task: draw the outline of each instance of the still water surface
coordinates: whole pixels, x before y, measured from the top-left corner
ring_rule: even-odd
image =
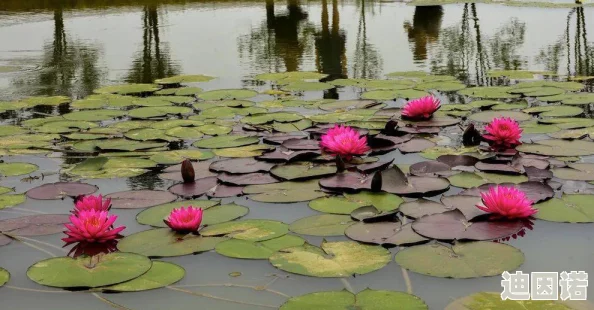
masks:
[[[40,1],[4,1],[0,5],[0,66],[18,66],[21,71],[0,73],[0,101],[35,95],[64,95],[82,99],[101,85],[120,82],[145,83],[170,75],[198,73],[220,77],[204,85],[205,89],[254,86],[253,75],[265,72],[307,70],[320,71],[333,77],[380,78],[391,71],[426,70],[438,74],[451,74],[471,84],[488,84],[486,73],[491,69],[551,70],[561,74],[594,75],[594,36],[591,25],[594,9],[509,7],[491,4],[460,4],[416,8],[399,2],[346,1],[331,0],[304,2],[234,1],[139,1]],[[407,291],[400,267],[394,263],[376,272],[343,281],[288,275],[274,268],[266,261],[237,260],[210,253],[166,259],[186,267],[187,273],[180,285],[200,285],[187,288],[220,297],[216,299],[191,295],[164,289],[139,293],[106,295],[110,300],[132,309],[267,309],[256,304],[278,307],[287,299],[279,294],[250,288],[220,286],[228,283],[266,288],[292,296],[325,290],[340,290],[347,286],[357,291],[367,288]],[[594,274],[593,225],[563,224],[539,221],[526,237],[509,242],[526,253],[526,262],[520,267],[523,272],[581,270]],[[454,299],[480,291],[501,291],[499,277],[459,280],[435,278],[410,273],[414,294],[422,298],[433,309],[442,309]],[[111,309],[109,305],[85,293],[47,293],[1,288],[0,293],[1,309]],[[25,278],[26,267],[46,257],[42,252],[14,242],[0,250],[1,265],[12,273],[11,286],[32,289],[46,289]],[[237,202],[251,208],[247,218],[267,218],[290,222],[315,213],[303,203],[286,205],[262,204],[238,197]],[[144,188],[165,189],[172,184],[153,176],[138,178],[88,182],[100,186],[102,193]],[[64,202],[29,200],[23,208],[63,214]],[[134,221],[136,210],[117,210],[128,234],[145,229]],[[58,171],[59,159],[38,158],[40,172]],[[19,193],[42,183],[21,183],[18,177],[3,180],[2,186],[16,186]],[[422,160],[414,155],[399,156],[398,163],[412,163]],[[60,235],[36,238],[57,245]],[[59,176],[52,175],[42,182],[57,181]],[[318,245],[322,239],[309,237],[308,241]],[[231,272],[242,272],[241,277],[229,277]]]

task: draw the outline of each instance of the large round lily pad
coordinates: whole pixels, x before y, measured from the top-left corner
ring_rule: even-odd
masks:
[[[365,274],[382,268],[390,262],[391,256],[390,252],[382,247],[365,245],[350,241],[340,241],[338,242],[323,242],[320,248],[314,246],[307,243],[301,246],[284,249],[272,255],[269,260],[275,267],[288,272],[309,276],[320,277],[347,277],[357,274]]]
[[[451,246],[433,243],[406,248],[398,252],[395,256],[395,262],[407,269],[418,273],[436,277],[463,278],[471,278],[500,275],[504,271],[511,271],[519,267],[524,261],[524,254],[518,249],[506,244],[492,242],[480,241],[479,242],[457,243]]]
[[[300,219],[292,223],[289,228],[292,232],[305,235],[324,236],[343,236],[346,228],[355,223],[349,215],[325,214],[320,215],[314,215]]]
[[[518,151],[528,153],[551,156],[577,156],[594,155],[594,142],[578,140],[569,141],[563,140],[549,139],[547,140],[540,140],[530,144],[522,144],[516,148]]]
[[[263,241],[280,237],[288,233],[288,225],[279,221],[267,220],[258,220],[254,219],[252,220],[243,220],[224,223],[209,226],[201,230],[200,233],[204,236],[225,236],[237,239],[251,241]]]
[[[519,232],[525,225],[520,221],[488,221],[468,222],[465,216],[457,210],[425,216],[416,220],[412,225],[413,230],[419,234],[430,239],[447,240],[495,240],[503,238]]]
[[[222,237],[208,237],[192,234],[180,234],[175,232],[168,228],[162,228],[143,231],[130,235],[120,240],[117,246],[120,251],[136,253],[152,257],[169,257],[186,255],[208,251],[214,249],[217,243],[221,242],[227,239]]]
[[[315,164],[308,162],[294,162],[296,163],[285,164],[276,166],[270,170],[271,174],[279,178],[286,180],[299,180],[318,177],[334,174],[336,171],[336,167],[332,165],[323,165]]]
[[[275,183],[280,182],[278,179],[270,175],[269,173],[256,172],[254,173],[241,174],[237,174],[221,173],[218,177],[219,181],[228,184],[240,186],[248,185],[265,184]]]
[[[418,297],[404,292],[379,290],[366,289],[355,295],[345,290],[339,291],[333,291],[317,292],[290,298],[287,302],[280,307],[280,310],[324,309],[327,310],[352,309],[378,310],[387,309],[412,310],[423,310],[428,309],[427,305]]]
[[[132,280],[110,286],[104,287],[101,289],[108,292],[134,292],[150,290],[164,287],[175,283],[182,279],[185,275],[185,269],[179,265],[168,262],[154,260],[151,267],[145,274]]]
[[[213,150],[214,154],[221,157],[236,158],[243,158],[254,157],[262,155],[264,152],[274,150],[274,147],[263,144],[255,144],[253,145],[249,145],[238,147],[227,148],[221,149],[217,149]]]
[[[167,116],[168,115],[180,115],[189,114],[193,111],[191,108],[176,106],[157,106],[155,107],[143,107],[131,110],[128,113],[129,116],[133,118],[143,119],[147,119]]]
[[[406,216],[412,218],[419,218],[428,215],[446,212],[450,210],[446,206],[440,203],[434,201],[423,199],[419,199],[414,201],[408,202],[401,204],[399,210]]]
[[[510,300],[512,299],[502,300],[500,292],[479,292],[455,300],[446,307],[445,310],[470,310],[479,309],[502,310],[518,309],[529,310],[538,310],[542,309],[553,310],[584,310],[592,307],[579,301],[535,300]],[[575,308],[573,306],[575,302]]]
[[[556,222],[583,223],[587,223],[594,222],[594,205],[592,202],[594,195],[576,194],[569,195],[565,194],[560,198],[555,198],[533,205],[533,207],[539,211],[534,216],[539,219]]]
[[[246,259],[267,259],[276,252],[285,248],[300,246],[304,244],[305,240],[300,237],[292,235],[285,235],[280,237],[259,242],[235,239],[228,240],[220,243],[215,247],[216,252],[220,254],[228,257]]]
[[[176,208],[192,206],[195,208],[201,207],[204,211],[203,216],[202,225],[212,225],[227,222],[241,217],[248,213],[249,209],[243,206],[234,204],[218,205],[218,201],[204,200],[185,200],[176,202],[159,205],[140,212],[136,218],[139,223],[156,227],[167,227],[167,225],[162,221],[167,218],[171,211]]]
[[[346,236],[354,240],[361,242],[388,246],[416,244],[428,241],[426,238],[418,234],[412,229],[411,224],[402,225],[400,222],[388,222],[368,223],[360,222],[348,227],[345,231]]]
[[[217,149],[220,148],[227,148],[243,146],[258,143],[259,139],[258,137],[243,135],[228,135],[226,136],[219,136],[200,140],[194,143],[194,146],[201,148]]]
[[[284,182],[260,185],[253,185],[245,187],[243,192],[246,194],[255,194],[250,196],[250,199],[255,201],[264,202],[289,203],[307,201],[326,196],[328,195],[321,191],[319,186],[317,180],[312,180],[305,182]]]
[[[67,196],[74,197],[81,195],[88,195],[93,193],[97,191],[98,187],[94,185],[84,183],[74,182],[59,182],[55,183],[51,183],[42,185],[29,190],[26,194],[29,198],[43,200],[62,199]]]
[[[199,98],[205,100],[224,100],[245,99],[250,98],[255,96],[259,93],[253,90],[243,89],[218,89],[220,90],[215,90],[203,92],[197,95]]]
[[[197,160],[205,160],[214,157],[214,154],[211,152],[206,150],[187,149],[168,151],[163,152],[159,152],[151,156],[149,159],[157,163],[166,165],[171,164],[176,164],[180,163],[186,159]]]
[[[254,158],[239,158],[227,160],[217,161],[210,164],[210,169],[214,171],[221,172],[225,172],[229,173],[240,174],[258,172],[268,172],[274,165],[274,164],[263,161],[252,159]]]
[[[15,162],[8,162],[0,163],[0,174],[6,177],[24,175],[29,174],[37,170],[38,166],[29,163]]]
[[[59,233],[64,230],[64,224],[69,223],[69,215],[63,214],[42,214],[40,215],[32,215],[15,218],[0,220],[0,232],[10,235],[23,236],[32,236],[49,235]]]
[[[145,93],[151,93],[156,91],[160,89],[159,85],[153,84],[123,84],[121,85],[113,85],[100,88],[93,91],[94,93],[99,94],[112,94],[129,95],[133,95]]]
[[[531,116],[528,114],[516,111],[487,111],[483,112],[480,112],[470,115],[469,119],[479,122],[487,123],[491,122],[494,118],[507,117],[511,118],[519,122],[524,121],[531,119]]]
[[[326,213],[337,214],[351,214],[351,212],[363,206],[358,203],[349,200],[344,197],[322,197],[309,202],[309,207],[315,210]]]
[[[189,183],[182,183],[171,186],[168,190],[172,193],[179,196],[186,198],[194,198],[202,195],[206,193],[215,187],[218,183],[218,178],[213,176],[200,179],[196,179],[195,182]]]
[[[111,253],[98,257],[98,262],[91,262],[89,257],[81,256],[76,259],[68,257],[62,257],[52,258],[38,262],[31,266],[27,271],[27,275],[30,279],[39,284],[53,287],[68,288],[72,288],[99,287],[124,282],[138,277],[144,274],[151,268],[152,262],[146,256],[130,253]]]
[[[26,198],[24,194],[3,194],[1,195],[0,196],[0,209],[3,209],[8,207],[12,207],[20,204],[24,202],[25,202]]]
[[[148,190],[135,190],[133,191],[126,191],[114,193],[105,196],[110,199],[111,197],[112,207],[118,209],[135,209],[151,207],[157,205],[174,201],[178,197],[166,191]]]
[[[322,91],[334,88],[334,85],[326,83],[318,82],[295,82],[289,84],[282,87],[282,90],[287,91],[303,92],[304,91]]]
[[[166,85],[175,84],[189,83],[206,82],[211,80],[215,78],[214,77],[198,74],[200,75],[178,75],[160,79],[155,80],[155,83],[160,84]]]
[[[450,181],[451,185],[462,188],[469,188],[478,186],[489,183],[512,183],[516,184],[528,181],[528,177],[521,175],[509,175],[490,173],[476,172],[478,173],[462,172],[448,177],[449,182]]]

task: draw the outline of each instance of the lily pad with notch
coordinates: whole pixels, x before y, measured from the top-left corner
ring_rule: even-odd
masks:
[[[166,191],[152,190],[133,190],[131,191],[125,191],[113,193],[106,195],[105,198],[110,198],[112,203],[112,207],[116,209],[133,209],[146,208],[162,204],[171,202],[177,199],[177,196]]]
[[[224,236],[235,239],[251,241],[264,241],[280,237],[286,235],[288,232],[288,225],[282,222],[270,220],[251,219],[249,220],[242,220],[222,223],[206,227],[200,231],[201,235],[206,237],[213,236]]]
[[[210,164],[210,170],[220,172],[224,172],[236,174],[252,173],[257,172],[268,172],[275,165],[264,161],[258,160],[251,158],[239,158],[227,160],[217,161]]]
[[[42,214],[40,215],[32,215],[15,218],[0,220],[0,232],[1,232],[7,235],[22,236],[36,236],[49,235],[63,232],[65,224],[70,222],[68,214]]]
[[[251,241],[235,239],[226,240],[220,243],[215,247],[215,251],[220,254],[229,257],[243,259],[267,259],[276,252],[283,249],[291,247],[300,246],[304,244],[305,240],[298,236],[288,234],[277,238],[261,241]]]
[[[278,165],[271,169],[270,172],[273,175],[281,179],[290,181],[295,180],[300,180],[325,176],[330,175],[336,173],[336,167],[332,165],[325,165],[315,164],[307,162],[295,162],[286,164]]]
[[[594,222],[594,205],[590,202],[594,199],[594,195],[580,194],[564,194],[559,198],[553,198],[547,201],[532,205],[538,212],[534,216],[539,219],[554,222],[581,223],[589,223]]]
[[[276,183],[281,181],[273,176],[266,172],[252,172],[254,173],[238,174],[221,173],[218,176],[219,181],[225,183],[233,185],[243,186],[248,185],[265,184]]]
[[[150,257],[170,257],[188,255],[212,250],[218,243],[228,239],[223,237],[206,237],[195,234],[183,234],[177,233],[168,228],[161,228],[142,231],[128,236],[120,240],[117,246],[120,251],[140,254]]]
[[[294,222],[289,226],[289,230],[295,233],[306,235],[319,236],[343,236],[346,228],[355,223],[349,215],[327,214],[323,214],[319,215],[314,215],[300,219]]]
[[[403,292],[366,289],[356,294],[352,293],[346,290],[338,291],[330,291],[316,292],[299,296],[292,297],[280,307],[280,310],[322,309],[370,309],[388,309],[394,305],[398,305],[398,310],[424,310],[428,309],[427,305],[417,296]]]
[[[368,223],[360,222],[348,227],[345,231],[346,236],[356,241],[384,246],[392,246],[415,245],[429,241],[430,240],[416,233],[412,228],[410,223],[404,225],[400,222],[386,222]]]
[[[165,287],[180,281],[184,277],[186,272],[184,268],[176,264],[169,262],[154,260],[152,263],[151,267],[146,273],[134,279],[117,284],[99,288],[105,292],[134,292],[145,291]]]
[[[421,198],[414,201],[406,202],[400,205],[399,211],[404,215],[411,218],[420,218],[424,216],[446,212],[452,210],[441,203]]]
[[[75,182],[58,182],[56,183],[50,183],[39,186],[32,189],[26,192],[27,197],[34,199],[43,200],[47,200],[62,199],[67,196],[74,197],[81,195],[88,195],[93,193],[99,190],[97,186],[85,183]]]

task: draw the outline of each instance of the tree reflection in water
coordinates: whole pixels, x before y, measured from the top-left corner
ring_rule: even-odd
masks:
[[[356,46],[354,54],[352,58],[352,77],[357,78],[376,79],[381,77],[383,61],[381,56],[373,44],[369,42],[367,34],[367,28],[366,17],[367,15],[366,8],[370,6],[373,16],[373,7],[375,3],[372,1],[361,0],[357,2],[360,13],[356,42]]]

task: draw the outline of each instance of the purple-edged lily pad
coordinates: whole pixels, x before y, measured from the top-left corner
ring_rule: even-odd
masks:
[[[417,200],[409,202],[406,202],[400,205],[399,210],[404,215],[411,218],[419,218],[428,215],[447,212],[452,210],[452,209],[440,203],[422,198]]]
[[[218,176],[219,181],[229,184],[234,185],[242,186],[246,185],[267,184],[280,182],[280,181],[268,173],[256,172],[255,173],[239,174],[235,174],[223,173]]]
[[[442,196],[441,203],[451,210],[457,209],[465,216],[467,220],[471,220],[479,216],[488,214],[475,206],[483,202],[480,195],[469,195],[463,192],[462,194],[451,196]]]
[[[528,177],[529,181],[533,181],[540,182],[550,179],[553,177],[553,172],[547,169],[541,169],[533,167],[524,167],[526,174]]]
[[[435,146],[436,144],[426,139],[420,138],[415,138],[408,141],[397,145],[397,147],[400,151],[402,153],[411,153],[420,152],[424,150]]]
[[[495,240],[509,236],[519,232],[524,226],[523,222],[519,220],[509,221],[492,221],[468,222],[465,216],[459,210],[454,210],[443,213],[426,216],[419,219],[412,224],[412,227],[415,232],[427,238],[442,240]]]
[[[210,170],[221,172],[225,172],[235,174],[241,174],[259,172],[268,172],[275,165],[265,161],[257,160],[253,158],[236,158],[234,159],[217,161],[210,164]]]
[[[180,196],[184,198],[195,198],[204,194],[208,192],[214,188],[218,183],[218,177],[208,177],[206,178],[199,179],[192,183],[182,183],[171,186],[168,190],[172,193],[176,195]]]
[[[123,191],[106,195],[106,198],[111,198],[112,207],[118,209],[137,209],[150,207],[171,202],[177,199],[177,196],[167,191],[151,190],[135,190],[131,191]]]
[[[273,144],[281,144],[285,142],[286,140],[295,139],[305,139],[309,136],[302,134],[287,134],[284,133],[280,134],[273,134],[263,137],[263,141],[264,143]]]
[[[0,246],[8,245],[8,244],[12,242],[12,239],[9,237],[5,235],[0,233]]]
[[[524,173],[524,168],[520,165],[511,165],[509,164],[495,163],[478,162],[475,164],[475,168],[481,171],[486,172],[494,173],[509,174],[513,174],[518,175]]]
[[[243,195],[243,192],[244,186],[234,186],[223,184],[218,184],[218,185],[211,189],[206,193],[207,196],[213,198],[223,198],[239,196]]]
[[[442,175],[447,172],[451,171],[451,167],[444,163],[437,161],[424,161],[422,162],[416,163],[410,166],[409,170],[410,174],[418,176],[433,176]]]
[[[85,183],[75,182],[59,182],[55,183],[51,183],[42,185],[29,190],[26,194],[29,198],[41,200],[51,200],[62,199],[67,196],[74,197],[81,195],[88,195],[93,193],[99,190],[97,186]]]
[[[360,223],[349,226],[345,231],[346,236],[354,240],[365,243],[394,246],[417,244],[429,241],[430,240],[414,232],[410,224],[403,225],[399,222]]]
[[[283,142],[282,146],[288,149],[298,151],[307,150],[311,150],[315,151],[320,149],[319,143],[320,142],[316,140],[294,139],[290,139]]]
[[[269,152],[257,157],[258,160],[261,160],[273,162],[287,162],[299,160],[304,160],[315,157],[321,155],[321,151],[317,150],[303,150],[299,151],[291,150],[284,148],[280,147],[275,150],[271,152]]]
[[[449,165],[450,167],[465,166],[473,166],[480,160],[477,158],[472,156],[466,155],[440,155],[436,160],[445,164]]]
[[[361,172],[369,174],[369,173],[380,170],[384,170],[388,167],[393,163],[394,159],[393,159],[389,161],[378,161],[374,163],[362,164],[355,167]]]
[[[0,220],[0,232],[8,235],[25,236],[35,236],[56,234],[65,231],[64,224],[69,223],[69,215],[65,214],[44,214],[42,215],[34,215],[15,218],[10,219]]]

